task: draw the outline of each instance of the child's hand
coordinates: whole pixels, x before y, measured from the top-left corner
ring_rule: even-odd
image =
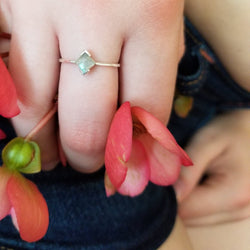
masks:
[[[25,136],[50,108],[53,99],[58,91],[60,137],[63,148],[69,163],[77,169],[83,172],[92,172],[101,167],[103,160],[105,143],[111,120],[118,104],[128,100],[134,105],[139,105],[152,113],[166,123],[170,114],[176,76],[177,64],[184,50],[183,35],[183,0],[176,1],[170,0],[112,0],[108,1],[98,0],[93,1],[83,0],[24,0],[20,1],[10,0],[1,0],[0,5],[1,11],[5,13],[2,22],[3,31],[12,33],[9,62],[9,67],[17,88],[21,114],[13,120],[14,127],[19,135]],[[44,166],[48,169],[54,166],[58,160],[57,147],[57,124],[55,118],[47,125],[35,139],[41,147]],[[96,61],[122,64],[120,69],[108,67],[96,67],[89,73],[83,76],[76,65],[66,63],[60,64],[58,58],[77,59],[84,49],[88,50]]]
[[[186,149],[194,163],[194,166],[188,169],[183,168],[180,178],[175,186],[180,203],[179,213],[188,225],[196,225],[211,224],[242,219],[250,216],[250,110],[238,110],[219,117],[212,121],[209,125],[198,131]],[[205,173],[208,177],[200,184],[197,183]]]

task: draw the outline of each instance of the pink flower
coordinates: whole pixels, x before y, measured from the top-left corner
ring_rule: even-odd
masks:
[[[8,118],[12,117],[20,113],[20,111],[17,105],[17,95],[14,83],[1,57],[0,59],[0,115],[5,117]]]
[[[40,151],[38,145],[34,142],[25,140],[25,139],[17,137],[8,143],[3,150],[2,155],[3,165],[0,169],[0,220],[6,216],[11,215],[14,224],[19,232],[22,239],[28,242],[33,242],[42,238],[47,232],[49,221],[49,217],[48,208],[45,200],[34,183],[22,176],[19,172],[28,173],[36,173],[41,170]]]
[[[106,192],[108,196],[114,194],[116,190],[123,195],[136,196],[143,192],[149,181],[159,185],[167,186],[173,184],[177,179],[182,165],[187,166],[192,165],[192,161],[181,147],[179,146],[170,132],[161,122],[150,113],[139,107],[130,107],[129,102],[125,102],[118,110],[115,115],[111,125],[107,141],[105,155],[105,164],[106,168],[105,183]]]
[[[1,115],[8,118],[12,117],[20,113],[20,111],[17,105],[17,96],[15,86],[11,77],[1,57],[0,58],[0,115]],[[0,140],[5,139],[6,137],[5,133],[0,129]],[[2,33],[0,35],[4,36],[8,37],[8,34]]]

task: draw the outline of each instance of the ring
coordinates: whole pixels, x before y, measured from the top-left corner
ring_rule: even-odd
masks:
[[[92,68],[95,66],[99,66],[114,67],[120,67],[120,64],[116,63],[107,63],[97,62],[92,58],[90,53],[86,50],[84,50],[81,54],[79,58],[76,60],[70,60],[62,58],[59,59],[59,62],[64,63],[70,63],[78,65],[78,66],[80,70],[83,75],[87,74],[90,70]]]

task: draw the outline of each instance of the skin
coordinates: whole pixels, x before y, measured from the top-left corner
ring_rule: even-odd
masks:
[[[250,213],[250,172],[249,165],[250,157],[249,153],[250,143],[250,110],[239,110],[241,111],[230,112],[218,117],[198,132],[191,141],[187,149],[187,151],[194,161],[194,167],[190,168],[190,172],[183,169],[176,186],[179,192],[179,198],[180,202],[179,213],[188,225],[192,226],[214,224],[230,221],[238,220],[247,218]],[[203,183],[198,184],[203,173],[207,173],[208,177]]]
[[[190,236],[187,234],[186,229],[182,222],[182,221],[178,216],[174,227],[172,232],[168,239],[164,242],[158,250],[190,250],[197,249],[197,250],[200,248],[193,248],[193,246],[190,240]]]
[[[181,175],[175,186],[180,204],[180,215],[188,226],[196,226],[221,223],[231,221],[244,219],[250,216],[250,172],[249,165],[250,157],[249,153],[250,143],[250,109],[242,110],[239,109],[220,116],[198,131],[192,139],[186,149],[194,163],[194,167],[182,170]],[[250,7],[249,1],[242,1],[240,5],[238,1],[231,0],[219,1],[211,1],[187,0],[185,7],[186,14],[211,45],[234,80],[238,82],[241,87],[250,90],[250,74],[249,76],[250,59],[249,55],[250,51],[249,43],[250,39],[249,27],[250,19],[249,13]],[[205,173],[208,177],[205,182],[199,184],[199,181]],[[231,18],[236,15],[238,18]]]
[[[249,152],[250,144],[250,109],[246,110],[235,110],[217,118],[199,131],[197,133],[186,148],[194,163],[194,167],[182,171],[179,181],[175,186],[180,203],[179,213],[188,229],[188,234],[195,249],[203,250],[210,249],[248,249],[250,243],[249,239],[250,217],[250,172],[249,165],[250,157]],[[233,0],[216,1],[186,0],[185,5],[185,13],[212,47],[233,79],[244,89],[250,91],[250,76],[249,72],[250,64],[250,37],[249,28],[250,18],[249,14],[250,8],[250,2]],[[199,180],[205,172],[208,176],[205,182],[198,184]]]
[[[227,223],[216,225],[204,227],[193,227],[188,229],[188,234],[191,239],[192,244],[194,249],[200,250],[215,249],[222,249],[231,250],[240,249],[245,250],[249,249],[250,241],[249,234],[250,222],[250,218],[244,220],[238,221],[231,223]],[[169,248],[170,250],[176,248]]]

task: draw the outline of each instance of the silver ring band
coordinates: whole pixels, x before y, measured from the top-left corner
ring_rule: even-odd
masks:
[[[76,60],[70,60],[62,58],[59,59],[59,62],[64,63],[70,63],[78,65],[78,66],[80,70],[83,75],[87,74],[90,70],[92,68],[95,66],[115,67],[120,67],[120,64],[116,63],[107,63],[97,62],[92,58],[90,53],[86,50],[84,50],[81,54],[79,58]]]

